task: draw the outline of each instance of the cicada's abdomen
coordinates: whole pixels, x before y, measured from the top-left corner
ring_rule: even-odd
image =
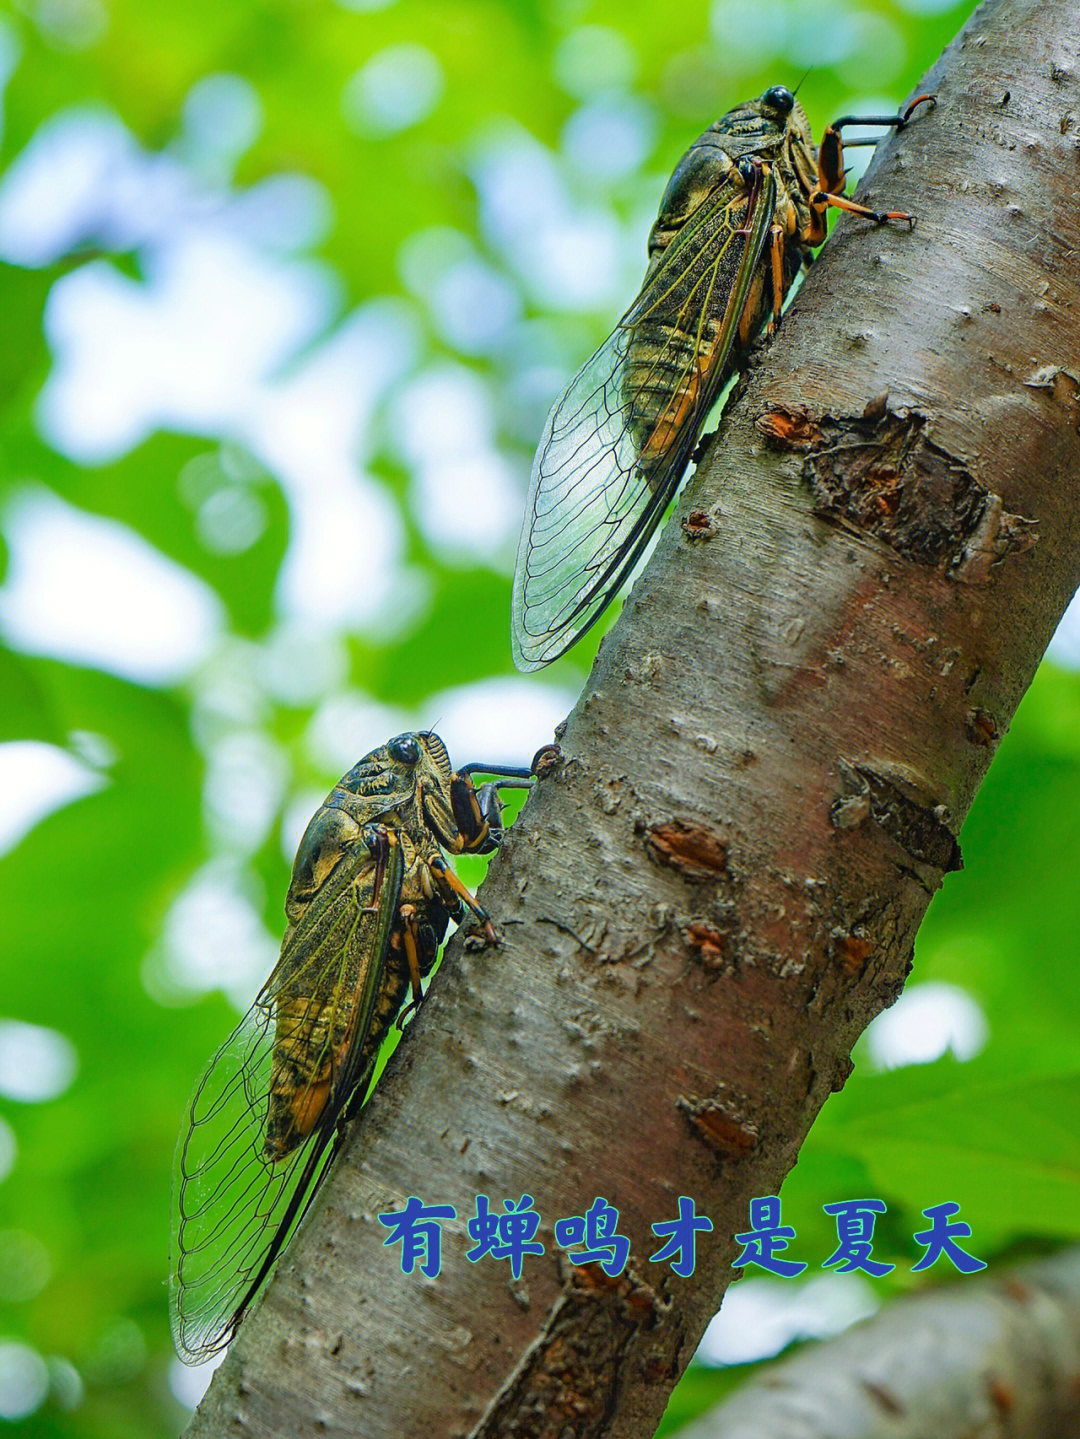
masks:
[[[656,473],[679,438],[698,401],[721,321],[711,315],[704,319],[700,341],[674,324],[643,321],[630,345],[623,385],[638,468],[647,480]]]
[[[264,1152],[274,1160],[285,1157],[308,1137],[323,1115],[352,1044],[355,989],[348,996],[325,999],[309,996],[282,997],[276,1003],[274,1046]],[[362,1073],[375,1056],[403,1002],[408,985],[408,974],[402,964],[388,965],[377,997],[369,1031],[358,1055],[356,1072]]]
[[[313,995],[279,999],[275,1007],[275,1032],[264,1153],[272,1159],[281,1159],[295,1149],[314,1129],[326,1107],[335,1071],[339,1068],[349,1041],[348,1015],[342,1012],[343,1007],[325,1003]]]

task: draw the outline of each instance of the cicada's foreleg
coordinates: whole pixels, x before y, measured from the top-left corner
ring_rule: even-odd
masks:
[[[785,291],[784,278],[784,235],[780,225],[774,225],[771,230],[770,247],[770,268],[772,287],[772,317],[769,324],[769,335],[774,332],[780,321]]]
[[[397,1027],[401,1030],[405,1021],[419,1006],[423,997],[419,951],[419,931],[415,906],[411,904],[402,904],[398,912],[402,927],[402,937],[409,973],[412,997],[409,1003],[402,1009],[397,1019]]]
[[[452,776],[450,787],[451,806],[458,833],[455,842],[448,847],[457,852],[489,853],[498,847],[502,837],[501,815],[502,811],[497,785],[490,783],[477,789],[468,773],[457,772]]]
[[[845,141],[841,133],[845,127],[870,125],[891,127],[900,130],[905,128],[920,105],[936,103],[936,95],[924,94],[916,98],[902,113],[880,116],[845,116],[833,122],[825,130],[818,151],[818,189],[837,196],[843,192],[846,177],[843,154],[845,148],[877,145],[879,136]]]
[[[489,915],[440,854],[435,854],[428,859],[427,863],[436,887],[451,906],[455,908],[461,904],[465,905],[481,923],[484,935],[488,944],[496,946],[501,942]]]
[[[386,873],[390,847],[399,843],[397,835],[383,825],[368,824],[363,828],[363,838],[375,862],[375,870],[372,882],[372,903],[361,908],[363,913],[377,913],[379,908],[379,899]]]
[[[843,156],[844,148],[877,144],[877,138],[844,140],[841,132],[845,126],[870,125],[890,126],[900,130],[906,126],[919,106],[926,103],[936,103],[936,96],[925,94],[916,98],[901,114],[880,116],[844,116],[827,127],[818,150],[818,187],[808,198],[811,211],[811,222],[802,238],[805,244],[814,245],[822,243],[826,234],[826,211],[830,206],[843,209],[880,223],[890,220],[906,221],[913,227],[915,218],[905,212],[877,212],[846,199],[843,194],[847,177]]]
[[[454,826],[438,825],[440,837],[451,852],[490,853],[498,847],[503,838],[501,788],[528,788],[531,781],[531,772],[522,768],[502,769],[473,763],[452,774],[450,785],[450,805]],[[499,775],[498,779],[476,787],[472,778],[473,771]]]

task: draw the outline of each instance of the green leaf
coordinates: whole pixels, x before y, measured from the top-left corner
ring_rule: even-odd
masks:
[[[3,698],[0,704],[0,740],[37,739],[60,744],[64,737],[45,691],[35,674],[32,664],[8,650],[0,647],[0,694]]]
[[[984,1258],[1015,1238],[1040,1235],[1062,1239],[1075,1236],[1080,1208],[1080,1068],[1057,1076],[1018,1074],[1001,1077],[988,1059],[961,1065],[950,1060],[879,1074],[835,1096],[815,1133],[815,1149],[839,1155],[857,1155],[866,1170],[873,1196],[902,1204],[909,1220],[916,1220],[925,1207],[946,1201],[961,1203],[961,1218],[972,1224],[974,1249]]]

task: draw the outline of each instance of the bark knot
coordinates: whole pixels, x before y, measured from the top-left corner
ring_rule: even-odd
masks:
[[[736,1117],[716,1100],[690,1099],[679,1095],[676,1104],[686,1117],[694,1133],[723,1160],[736,1161],[744,1158],[758,1146],[759,1135],[755,1126]]]
[[[693,541],[707,540],[712,538],[715,533],[715,527],[711,518],[704,510],[693,510],[682,519],[682,528],[687,538]]]
[[[472,1433],[469,1439],[490,1439],[511,1434],[520,1439],[599,1439],[606,1431],[619,1376],[632,1339],[641,1330],[661,1322],[669,1306],[654,1289],[628,1270],[618,1277],[609,1277],[598,1264],[566,1265],[563,1272],[563,1293],[552,1309],[544,1329],[513,1378]]]
[[[706,970],[717,970],[722,968],[730,946],[730,935],[703,921],[692,921],[682,932],[688,946],[694,951]]]
[[[800,407],[778,404],[758,417],[756,427],[776,448],[803,454],[802,475],[813,496],[815,514],[856,533],[872,536],[914,563],[938,569],[957,582],[984,583],[992,566],[1036,543],[1033,522],[1005,511],[1001,498],[976,478],[967,467],[929,438],[927,418],[917,411],[890,411],[878,396],[860,416],[815,415]]]
[[[834,936],[834,953],[844,974],[851,979],[858,977],[863,971],[867,960],[873,949],[872,941],[864,935],[840,933]]]
[[[992,714],[981,706],[975,706],[968,710],[965,720],[965,728],[968,739],[976,745],[988,747],[996,743],[1000,736],[998,726]]]
[[[1023,382],[1026,388],[1048,392],[1051,399],[1069,409],[1076,431],[1080,435],[1080,369],[1072,369],[1052,364],[1047,364],[1036,370]]]
[[[700,824],[676,819],[650,825],[647,836],[647,846],[656,859],[676,869],[687,879],[699,880],[726,874],[728,848],[726,842]]]
[[[853,828],[869,818],[915,860],[946,872],[962,869],[962,857],[958,842],[947,822],[948,812],[945,807],[911,792],[914,787],[897,776],[885,775],[866,765],[840,761],[842,791],[830,807],[830,821],[838,829]]]

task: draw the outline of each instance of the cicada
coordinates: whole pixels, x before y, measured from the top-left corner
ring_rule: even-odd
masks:
[[[418,1003],[449,923],[472,912],[487,942],[498,942],[491,920],[441,853],[489,853],[502,840],[500,788],[527,785],[531,771],[470,765],[453,773],[444,744],[433,732],[402,733],[363,758],[338,782],[306,828],[296,856],[285,906],[288,922],[278,963],[247,1014],[211,1061],[195,1091],[177,1149],[171,1294],[174,1340],[184,1360],[199,1363],[228,1344],[327,1171],[344,1126],[363,1103],[382,1042],[411,991],[410,1009]],[[476,789],[471,775],[479,770],[500,777]]]
[[[900,115],[841,118],[828,127],[816,149],[805,114],[789,88],[775,86],[724,115],[693,143],[671,177],[648,241],[649,262],[642,289],[605,343],[583,367],[550,411],[533,466],[514,582],[511,642],[518,669],[534,671],[561,655],[596,622],[637,562],[678,487],[710,411],[764,323],[777,324],[786,293],[813,249],[826,238],[828,207],[837,207],[872,220],[914,222],[905,212],[871,210],[845,197],[844,145],[875,144],[874,139],[843,141],[843,127],[872,124],[903,128],[928,96],[920,96]]]

